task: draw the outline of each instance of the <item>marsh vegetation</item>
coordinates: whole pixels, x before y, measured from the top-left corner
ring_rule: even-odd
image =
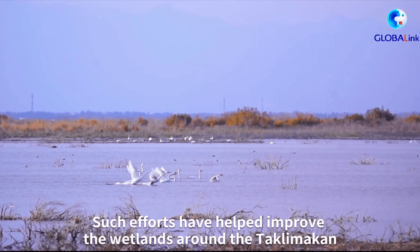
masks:
[[[193,234],[205,238],[217,236],[234,234],[238,232],[236,228],[195,228],[187,230],[180,228],[175,230],[162,227],[157,228],[107,227],[93,227],[92,217],[99,216],[106,221],[120,216],[126,220],[137,219],[142,215],[131,197],[122,199],[122,205],[116,208],[116,212],[111,214],[83,214],[79,211],[75,211],[78,205],[67,208],[60,201],[42,202],[38,201],[37,205],[30,212],[30,216],[22,219],[22,224],[18,227],[5,230],[1,227],[0,250],[68,250],[72,251],[81,250],[85,251],[122,250],[169,250],[173,251],[184,250],[213,250],[217,251],[226,250],[234,251],[275,250],[341,250],[357,251],[364,250],[420,250],[420,228],[412,225],[405,227],[398,223],[385,228],[384,235],[380,238],[371,238],[369,234],[363,234],[358,227],[377,221],[372,217],[366,214],[360,215],[354,212],[334,217],[324,217],[306,210],[293,210],[288,219],[312,221],[320,219],[324,219],[325,225],[321,228],[315,229],[298,225],[287,230],[280,226],[241,230],[241,235],[254,237],[251,244],[239,243],[233,244],[227,239],[225,244],[216,244],[198,245],[188,244],[182,245],[149,244],[113,244],[108,237],[127,236],[138,233],[156,239],[163,236],[173,235],[172,236]],[[258,205],[249,210],[243,209],[229,213],[226,209],[215,207],[208,208],[204,211],[205,206],[196,205],[192,207],[186,207],[185,212],[170,219],[177,219],[181,217],[188,220],[199,220],[208,219],[213,220],[217,217],[226,220],[235,218],[247,220],[256,218],[254,211]],[[314,233],[328,237],[335,236],[337,244],[324,245],[314,244],[310,245],[292,244],[270,244],[265,241],[258,243],[257,234],[270,235],[274,233],[278,234],[304,238]],[[107,238],[105,244],[84,244],[84,234],[89,234],[93,237],[103,236]],[[276,216],[271,216],[272,221],[280,219]],[[57,207],[64,209],[58,211]],[[4,226],[8,222],[3,222]]]
[[[261,112],[254,108],[245,107],[233,112],[224,113],[220,116],[210,116],[206,118],[192,117],[187,114],[175,114],[163,120],[152,119],[148,120],[139,116],[136,120],[130,119],[121,119],[117,120],[107,119],[102,120],[96,119],[61,120],[16,120],[4,116],[0,116],[0,138],[4,139],[19,138],[48,138],[65,141],[76,140],[90,142],[99,141],[126,142],[148,142],[148,138],[153,138],[157,141],[162,138],[174,137],[178,142],[186,136],[192,136],[196,139],[209,139],[212,135],[216,136],[213,142],[222,139],[232,139],[232,141],[244,141],[248,139],[293,138],[346,138],[379,139],[408,139],[420,137],[420,115],[412,115],[406,118],[399,118],[388,110],[376,108],[367,111],[365,115],[359,114],[348,115],[343,118],[318,118],[310,114],[302,113],[281,116],[265,112]],[[85,147],[79,145],[73,147]]]

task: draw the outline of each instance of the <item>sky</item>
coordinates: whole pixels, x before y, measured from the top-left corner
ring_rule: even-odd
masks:
[[[0,112],[22,112],[31,110],[31,94],[34,94],[34,110],[55,112],[102,111],[134,111],[154,113],[166,112],[179,113],[221,113],[224,109],[230,111],[246,106],[273,112],[290,112],[297,111],[313,113],[349,112],[363,113],[369,109],[383,106],[394,112],[420,111],[420,42],[376,42],[373,37],[377,34],[416,35],[420,37],[420,1],[292,1],[280,0],[260,1],[220,0],[198,1],[115,1],[46,0],[41,1],[0,1]],[[407,14],[407,25],[397,31],[388,26],[386,19],[389,10],[400,8]]]

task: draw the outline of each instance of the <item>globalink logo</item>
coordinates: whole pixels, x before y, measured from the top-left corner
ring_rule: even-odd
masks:
[[[390,11],[387,17],[387,21],[390,27],[394,28],[395,29],[400,29],[405,26],[405,25],[407,22],[407,16],[403,10],[399,9],[395,9]]]
[[[387,35],[380,34],[376,34],[374,37],[375,41],[380,42],[384,42],[382,41],[389,42],[415,42],[415,41],[419,42],[419,38],[417,35],[397,34],[385,34]],[[405,12],[403,10],[399,9],[394,9],[389,12],[387,18],[387,22],[390,27],[394,29],[400,29],[406,25],[407,21],[407,16]]]

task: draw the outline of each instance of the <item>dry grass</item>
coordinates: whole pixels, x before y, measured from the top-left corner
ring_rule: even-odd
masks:
[[[357,227],[357,223],[365,223],[374,222],[374,218],[364,215],[362,219],[356,214],[352,212],[348,214],[329,218],[323,218],[309,211],[293,211],[289,219],[300,219],[311,220],[324,219],[325,227],[316,231],[318,235],[333,236],[337,237],[337,244],[323,245],[305,245],[283,244],[272,245],[265,242],[259,244],[255,236],[263,230],[241,231],[241,235],[245,236],[249,235],[254,237],[252,244],[231,244],[227,238],[227,244],[205,245],[155,245],[151,243],[145,244],[111,244],[109,238],[104,245],[92,244],[84,244],[83,234],[91,234],[95,237],[104,236],[108,238],[114,236],[127,236],[138,233],[142,235],[159,237],[164,233],[172,235],[183,235],[170,230],[157,228],[153,229],[117,228],[93,228],[90,215],[75,215],[68,221],[44,224],[36,221],[32,221],[28,218],[23,220],[23,226],[9,230],[10,241],[8,244],[1,247],[2,250],[70,250],[97,251],[114,250],[118,251],[159,250],[166,250],[175,251],[182,250],[195,251],[199,250],[210,251],[254,251],[267,250],[271,251],[286,250],[292,251],[313,250],[338,250],[359,251],[363,250],[390,251],[405,250],[420,251],[420,229],[412,225],[404,228],[399,222],[396,226],[390,226],[386,228],[384,236],[380,239],[369,239],[369,234],[362,234]],[[182,216],[187,219],[213,218],[219,216],[224,219],[230,219],[234,217],[241,219],[249,219],[254,217],[253,209],[249,211],[241,210],[228,215],[226,209],[218,208],[212,208],[200,213],[201,205],[186,209]],[[236,228],[212,228],[193,231],[189,234],[205,237],[237,233]],[[117,208],[118,213],[130,217],[137,217],[141,215],[134,205],[133,198],[122,199],[125,205],[122,212]],[[287,230],[290,236],[306,236],[314,231],[310,228],[298,227]],[[269,228],[264,234],[268,235],[274,232],[282,236],[286,231],[281,227]],[[4,234],[0,226],[0,237]],[[272,216],[272,220],[278,217]]]
[[[88,145],[82,144],[70,144],[69,147],[72,148],[83,148],[88,147]]]
[[[269,156],[269,157],[263,160],[259,159],[254,159],[254,164],[255,168],[263,170],[282,170],[288,167],[289,163],[289,159],[284,162],[282,161],[281,157],[277,158],[272,156]]]
[[[63,167],[64,166],[64,162],[60,159],[57,159],[54,163],[54,165],[52,166],[57,167]]]
[[[38,198],[37,204],[36,202],[34,209],[30,210],[30,215],[28,220],[33,221],[58,221],[71,220],[79,213],[78,209],[80,205],[74,205],[68,208],[64,208],[64,204],[59,201],[52,201],[44,202]]]
[[[23,120],[5,119],[0,122],[0,139],[38,138],[49,139],[56,141],[71,142],[69,141],[90,142],[100,141],[115,142],[118,138],[123,143],[133,142],[126,140],[129,135],[132,139],[136,139],[136,143],[146,142],[149,137],[156,139],[174,137],[180,140],[185,136],[193,135],[195,140],[201,138],[207,139],[212,135],[216,136],[214,142],[223,139],[258,139],[291,138],[305,139],[312,138],[322,139],[323,138],[340,139],[344,138],[363,139],[414,139],[420,137],[420,124],[416,121],[419,116],[412,116],[405,119],[396,117],[388,111],[376,108],[367,112],[366,119],[361,115],[351,115],[342,119],[332,118],[321,119],[309,114],[298,113],[294,116],[285,117],[276,117],[266,113],[262,113],[255,109],[245,107],[234,112],[222,114],[220,117],[194,118],[186,114],[176,114],[163,120],[149,120],[146,124],[145,119],[129,120],[85,120],[87,119],[54,121],[48,120]]]
[[[128,164],[128,160],[126,159],[122,160],[121,160],[114,164],[114,167],[117,168],[126,168]]]
[[[20,216],[15,213],[15,206],[11,204],[2,204],[0,207],[0,220],[16,220],[20,219]]]
[[[372,157],[364,156],[360,159],[361,160],[355,161],[354,160],[350,162],[350,164],[359,165],[374,165],[376,159]],[[384,165],[386,164],[390,164],[388,163],[380,163]]]
[[[296,178],[286,181],[288,182],[282,182],[282,189],[286,189],[295,190],[297,189],[297,176],[294,177]]]
[[[131,195],[127,198],[122,198],[121,200],[123,204],[123,206],[116,206],[117,214],[123,218],[130,219],[138,219],[141,215],[139,211],[135,205],[134,201],[132,196]]]
[[[128,164],[128,160],[126,159],[122,160],[121,160],[115,163],[113,163],[110,161],[105,161],[104,163],[100,163],[97,167],[97,168],[106,169],[111,169],[112,167],[117,168],[126,168]]]

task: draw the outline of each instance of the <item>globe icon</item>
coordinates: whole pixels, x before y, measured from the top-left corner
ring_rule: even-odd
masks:
[[[405,26],[405,25],[407,21],[407,16],[403,10],[399,9],[395,9],[390,11],[387,17],[387,21],[390,27],[394,28],[395,29],[399,29]]]

